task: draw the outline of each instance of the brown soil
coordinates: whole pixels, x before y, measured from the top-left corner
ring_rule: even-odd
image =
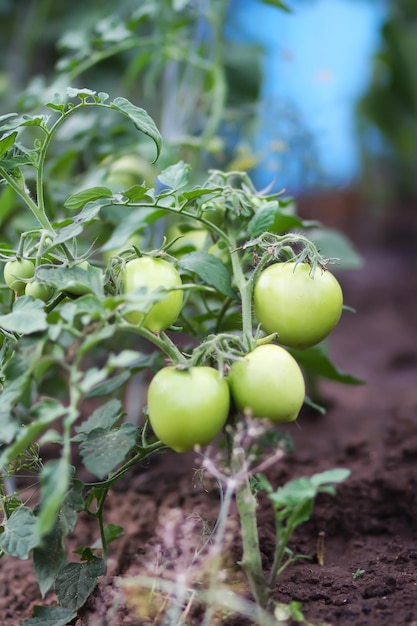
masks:
[[[335,467],[348,467],[352,475],[339,489],[336,497],[322,495],[318,498],[311,520],[299,528],[290,545],[294,550],[315,557],[319,533],[325,533],[323,566],[314,561],[301,561],[286,570],[279,581],[275,597],[279,602],[300,601],[306,618],[313,624],[384,626],[417,625],[417,297],[417,256],[413,247],[405,243],[397,248],[381,244],[362,247],[366,263],[364,271],[341,273],[346,303],[358,310],[356,315],[345,313],[332,338],[331,351],[334,361],[340,368],[364,379],[366,385],[354,387],[325,382],[321,387],[330,406],[325,416],[304,412],[296,425],[289,427],[296,450],[268,474],[276,485],[291,478]],[[130,626],[155,623],[135,616],[126,599],[140,603],[140,594],[121,590],[120,581],[139,573],[152,575],[163,563],[168,570],[186,563],[193,537],[201,526],[196,521],[191,529],[186,515],[198,516],[212,524],[218,511],[217,489],[208,485],[206,491],[194,478],[195,455],[178,455],[166,454],[128,478],[110,494],[105,521],[125,526],[125,536],[112,545],[108,575],[100,580],[97,590],[81,612],[75,626]],[[0,624],[15,626],[30,615],[34,604],[42,604],[30,563],[4,558],[0,562]],[[268,507],[262,504],[259,508],[259,523],[265,566],[271,565],[273,538],[272,516]],[[80,520],[72,547],[78,542],[92,543],[97,539],[95,526],[86,520]],[[241,555],[238,527],[232,523],[227,533],[233,542],[230,552],[236,562]],[[235,565],[232,582],[239,589],[239,571]],[[51,592],[44,601],[53,604],[56,600]],[[224,616],[213,623],[233,623]],[[245,624],[243,617],[234,623]]]

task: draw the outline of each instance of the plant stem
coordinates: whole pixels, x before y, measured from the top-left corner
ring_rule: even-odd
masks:
[[[256,513],[257,503],[250,487],[248,470],[245,462],[243,448],[233,450],[231,464],[232,472],[238,482],[236,489],[236,502],[240,518],[243,548],[243,553],[241,565],[246,575],[254,598],[257,604],[262,608],[266,608],[269,600],[270,592],[264,577],[259,542]]]
[[[234,281],[241,297],[242,317],[242,329],[244,339],[247,345],[247,350],[250,351],[254,348],[254,340],[252,330],[252,304],[253,282],[251,279],[246,279],[241,266],[240,259],[236,251],[236,242],[233,235],[229,233],[229,237],[231,248],[231,258],[234,277]]]

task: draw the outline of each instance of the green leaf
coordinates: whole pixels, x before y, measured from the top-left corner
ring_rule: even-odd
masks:
[[[305,350],[299,350],[289,349],[289,351],[294,357],[302,368],[317,375],[317,376],[345,384],[358,385],[363,384],[363,381],[351,375],[338,370],[330,360],[326,348],[322,345],[317,345]]]
[[[7,136],[2,138],[0,141],[0,157],[1,157],[8,152],[8,150],[12,147],[14,143],[18,133],[14,132]]]
[[[104,395],[108,395],[118,389],[126,382],[132,377],[130,371],[125,371],[112,377],[107,379],[102,382],[98,382],[93,385],[89,386],[83,384],[83,389],[86,389],[85,397],[88,398],[100,397]]]
[[[161,183],[172,190],[176,190],[181,188],[185,186],[189,183],[189,176],[190,166],[182,161],[168,167],[157,176]]]
[[[103,296],[103,273],[99,268],[88,265],[87,270],[77,265],[76,265],[71,267],[59,266],[60,267],[50,266],[42,266],[37,268],[36,275],[39,280],[55,287],[58,291],[71,293],[80,295],[90,293],[100,296]]]
[[[59,603],[64,607],[73,611],[77,611],[86,601],[96,586],[98,577],[105,574],[106,568],[103,560],[95,557],[91,560],[84,563],[69,563],[60,571],[55,581],[55,591],[57,595]]]
[[[153,140],[157,149],[157,154],[154,162],[158,159],[162,145],[162,138],[158,129],[154,121],[144,109],[135,106],[128,100],[119,96],[110,104],[111,108],[117,110],[129,118],[134,123],[135,127]]]
[[[73,488],[68,492],[62,505],[59,510],[54,527],[51,532],[44,536],[40,545],[33,550],[34,571],[43,597],[52,586],[59,571],[66,564],[66,552],[64,540],[67,535],[74,530],[77,520],[77,513],[84,509],[84,501],[82,495],[83,484],[79,481],[74,481]]]
[[[66,564],[66,551],[64,543],[64,536],[62,529],[59,518],[58,518],[52,531],[43,537],[41,544],[33,550],[34,573],[36,577],[42,597],[46,594],[53,585],[55,578],[59,571]]]
[[[120,538],[124,535],[124,530],[122,526],[112,524],[108,524],[104,529],[104,532],[107,544],[108,544]]]
[[[39,533],[43,535],[49,532],[55,523],[58,512],[66,496],[69,484],[70,472],[70,468],[65,458],[63,456],[58,460],[52,460],[45,463],[40,474],[41,491],[40,498],[40,509],[37,516]]]
[[[346,480],[350,476],[351,472],[349,469],[343,468],[334,468],[313,475],[310,478],[311,483],[317,488],[322,486],[322,485],[334,483],[340,483]]]
[[[97,186],[98,187],[94,187],[80,191],[68,197],[64,203],[64,207],[71,210],[77,210],[85,206],[89,202],[104,198],[108,198],[112,197],[113,193],[109,188]]]
[[[87,434],[98,427],[105,429],[111,428],[121,415],[122,403],[118,400],[113,398],[103,405],[98,408],[83,422],[79,426],[75,427],[75,431],[85,433]]]
[[[213,287],[224,295],[233,298],[237,298],[231,286],[231,277],[226,267],[221,260],[213,255],[203,251],[197,251],[188,254],[181,258],[178,265],[183,269],[196,274],[207,284]]]
[[[292,507],[300,505],[303,501],[309,501],[314,499],[317,493],[317,489],[312,485],[308,477],[301,477],[290,481],[289,481],[283,486],[278,488],[274,493],[269,496],[274,504],[279,507]]]
[[[39,544],[40,538],[37,526],[37,520],[31,509],[23,506],[14,511],[10,517],[4,523],[4,530],[0,537],[0,549],[10,556],[16,557],[22,560],[28,559],[31,550]]]
[[[12,313],[0,315],[0,327],[9,332],[14,332],[25,335],[45,330],[48,326],[44,309],[44,304],[41,300],[35,299],[29,296],[21,296],[14,304]]]
[[[96,428],[89,433],[85,441],[80,444],[80,452],[85,468],[102,480],[107,475],[124,460],[129,451],[133,448],[136,443],[137,437],[137,429],[132,423],[126,423],[117,429],[106,430],[103,428]]]
[[[131,202],[137,203],[138,201],[146,202],[144,201],[154,204],[154,198],[151,192],[148,187],[141,185],[135,185],[124,191],[121,194],[125,197]]]
[[[259,208],[248,224],[248,229],[250,234],[255,237],[265,232],[269,232],[277,234],[287,231],[292,228],[300,227],[304,224],[299,218],[294,215],[283,212],[277,201],[271,201]]]
[[[76,614],[73,610],[61,607],[41,606],[35,606],[33,610],[33,617],[31,618],[24,619],[21,626],[64,626],[75,618]]]

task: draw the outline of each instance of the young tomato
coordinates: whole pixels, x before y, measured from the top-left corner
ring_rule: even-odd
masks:
[[[28,280],[34,276],[35,272],[35,265],[28,259],[18,259],[7,262],[4,268],[4,279],[9,288],[19,293],[24,291]]]
[[[236,361],[232,366],[228,378],[232,398],[239,411],[255,418],[266,418],[275,423],[283,423],[295,421],[303,403],[305,395],[305,386],[302,373],[296,361],[284,348],[271,344],[257,347],[240,361]]]
[[[329,271],[319,268],[313,274],[309,265],[303,262],[297,265],[293,262],[272,264],[262,272],[254,288],[254,311],[257,319],[266,333],[278,332],[278,341],[286,346],[298,349],[304,349],[312,346],[323,340],[332,330],[340,319],[343,305],[343,296],[341,288],[337,280]]]
[[[128,294],[140,289],[145,288],[151,292],[160,288],[171,289],[182,285],[179,273],[172,264],[165,260],[146,256],[131,260],[126,264],[123,276],[123,291]],[[140,324],[147,329],[153,332],[158,332],[165,329],[175,322],[182,308],[183,295],[181,290],[172,290],[163,295],[161,299],[154,303],[146,315],[140,311],[127,312],[124,317],[132,324]]]
[[[148,414],[150,423],[157,437],[168,446],[178,452],[184,452],[190,450],[196,445],[206,445],[221,431],[228,417],[230,402],[230,394],[227,382],[216,369],[205,366],[192,367],[187,370],[178,370],[170,366],[162,369],[155,375],[150,384],[148,392]]]
[[[39,299],[46,302],[52,296],[54,292],[54,288],[49,285],[42,283],[35,279],[27,283],[25,289],[25,295],[29,295],[36,299]]]

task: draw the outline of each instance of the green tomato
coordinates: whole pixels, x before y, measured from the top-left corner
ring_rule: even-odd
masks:
[[[27,283],[35,274],[35,267],[31,260],[25,259],[15,259],[17,260],[7,262],[4,268],[4,279],[9,288],[19,293],[24,291]]]
[[[159,288],[163,288],[168,290],[182,285],[181,278],[175,267],[166,260],[146,256],[131,260],[126,264],[123,275],[123,292],[129,294],[142,288],[146,288],[151,293]],[[155,302],[146,314],[140,311],[127,312],[124,317],[132,324],[140,324],[145,328],[153,332],[158,332],[164,330],[174,323],[181,311],[183,300],[182,290],[172,290],[163,295],[161,299]]]
[[[192,449],[196,445],[205,445],[212,441],[222,429],[227,419],[230,406],[230,394],[227,382],[216,369],[205,366],[192,367],[187,370],[178,370],[171,366],[160,370],[151,381],[148,392],[148,413],[150,424],[157,437],[165,444],[178,452],[184,452]]]
[[[271,265],[262,272],[254,288],[254,311],[257,319],[266,333],[278,333],[278,341],[286,346],[298,349],[303,349],[313,346],[327,337],[339,320],[342,312],[343,304],[343,296],[341,288],[337,280],[329,271],[317,268],[313,276],[310,265],[304,263],[287,262]]]
[[[25,289],[25,295],[29,295],[36,299],[39,299],[46,302],[50,299],[54,292],[54,288],[49,285],[42,283],[35,279],[27,283]]]
[[[238,410],[251,417],[258,418],[266,418],[275,423],[285,423],[295,421],[303,404],[305,395],[305,387],[303,375],[297,361],[283,348],[273,344],[259,346],[241,360],[237,361],[232,365],[228,378],[232,398]]]

